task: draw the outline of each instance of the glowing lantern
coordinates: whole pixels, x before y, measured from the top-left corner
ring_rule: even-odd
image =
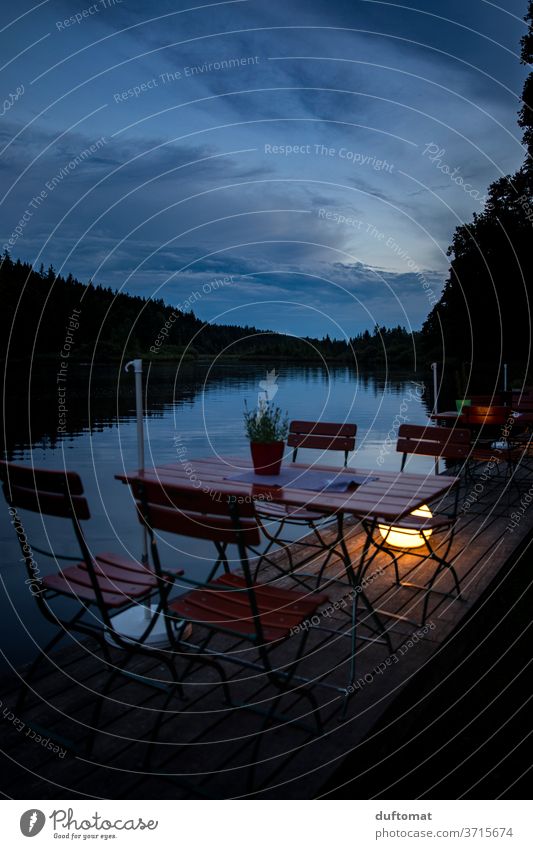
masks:
[[[423,536],[418,530],[385,525],[378,525],[381,535],[389,547],[406,549],[422,547],[426,541]],[[410,515],[422,517],[427,519],[433,517],[431,511],[427,505],[423,505],[418,509],[414,510]],[[431,529],[424,532],[426,539],[430,537],[432,533]]]

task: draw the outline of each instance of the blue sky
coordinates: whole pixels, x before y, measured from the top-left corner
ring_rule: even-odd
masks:
[[[0,129],[0,246],[9,245],[12,255],[107,285],[177,304],[194,301],[194,310],[202,319],[245,324],[303,335],[349,336],[377,323],[419,328],[441,289],[450,262],[446,254],[455,227],[479,211],[489,182],[520,167],[524,154],[516,119],[526,69],[518,61],[526,0],[506,0],[505,8],[485,0],[396,2],[320,0],[240,0],[216,3],[114,0],[23,3],[2,12],[0,39],[3,102]]]

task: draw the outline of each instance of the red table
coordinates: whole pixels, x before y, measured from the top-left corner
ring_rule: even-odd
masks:
[[[351,625],[347,633],[352,642],[349,682],[355,679],[355,650],[357,611],[359,600],[364,604],[377,625],[377,629],[372,629],[387,646],[389,651],[393,650],[388,630],[383,624],[379,611],[372,606],[363,589],[368,543],[354,570],[344,538],[343,517],[348,514],[360,520],[369,544],[380,520],[392,525],[416,509],[438,497],[444,495],[459,483],[459,478],[434,474],[426,475],[398,472],[371,471],[363,469],[340,470],[336,467],[324,466],[311,466],[313,472],[325,472],[337,480],[370,476],[374,478],[347,492],[317,491],[306,490],[298,487],[298,474],[310,470],[308,465],[292,462],[283,468],[294,474],[294,484],[281,486],[261,482],[260,476],[255,476],[258,481],[250,482],[227,479],[251,469],[251,461],[246,459],[221,457],[209,459],[189,459],[186,464],[176,463],[164,464],[141,472],[123,473],[115,476],[125,483],[135,480],[156,481],[163,486],[179,486],[187,489],[252,498],[265,505],[264,499],[281,504],[302,507],[334,515],[338,524],[339,554],[343,562],[349,586],[353,587]],[[374,637],[361,637],[373,641]]]
[[[144,471],[118,474],[116,478],[126,483],[133,479],[157,480],[163,485],[182,485],[186,488],[199,489],[203,487],[207,490],[258,498],[268,496],[268,500],[278,503],[299,506],[325,513],[340,512],[364,519],[383,518],[391,521],[398,520],[424,504],[444,494],[459,481],[457,477],[415,474],[402,472],[387,472],[356,468],[343,471],[336,467],[291,463],[289,467],[295,478],[294,485],[280,487],[262,483],[259,475],[253,483],[227,479],[251,469],[251,461],[241,458],[223,458],[191,459],[184,465],[180,463],[164,464]],[[348,479],[354,476],[371,476],[375,478],[349,492],[341,493],[324,490],[317,492],[298,488],[298,471],[310,469],[316,472],[322,471],[334,474],[337,480]]]

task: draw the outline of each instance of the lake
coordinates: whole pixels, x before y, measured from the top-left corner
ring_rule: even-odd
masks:
[[[93,517],[85,529],[94,552],[111,550],[139,557],[141,536],[128,488],[113,478],[117,473],[137,467],[134,377],[114,363],[104,366],[70,366],[64,382],[57,382],[57,362],[32,370],[31,379],[23,372],[10,370],[7,388],[8,405],[4,433],[4,456],[13,461],[51,468],[65,468],[77,471],[82,477]],[[243,432],[243,405],[256,406],[260,385],[273,364],[236,362],[179,367],[161,363],[152,364],[145,374],[146,416],[146,466],[188,460],[216,454],[249,457],[249,448]],[[357,449],[348,462],[361,468],[398,470],[399,458],[395,451],[396,432],[401,421],[426,424],[429,405],[422,383],[405,374],[370,375],[345,367],[276,364],[276,402],[292,418],[357,423]],[[4,554],[0,568],[2,602],[0,632],[4,664],[16,666],[32,658],[38,646],[47,642],[54,630],[43,620],[24,581],[27,577],[5,502],[0,521],[0,539]],[[210,545],[168,536],[163,539],[161,551],[164,564],[182,567],[193,577],[204,577],[212,557]],[[24,514],[24,524],[28,537],[40,548],[45,532],[52,548],[65,554],[78,554],[63,521]],[[411,471],[432,471],[432,461],[428,458],[412,458]],[[42,575],[55,570],[55,563],[42,557],[37,561]],[[317,460],[317,452],[301,451],[298,460]],[[322,461],[341,466],[342,460],[330,454]],[[179,458],[176,444],[183,446]]]

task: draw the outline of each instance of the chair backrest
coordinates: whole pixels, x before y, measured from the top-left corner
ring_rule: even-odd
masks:
[[[31,590],[39,607],[48,620],[51,616],[42,597],[40,572],[34,560],[34,552],[56,560],[85,561],[97,604],[107,623],[107,613],[102,594],[95,575],[91,556],[79,522],[90,518],[89,506],[83,494],[83,485],[78,473],[62,470],[37,469],[0,460],[0,478],[6,500],[12,511],[11,520],[16,533],[28,574],[28,583],[30,587],[39,586],[39,592]],[[44,550],[29,542],[17,509],[37,513],[42,516],[52,516],[70,520],[81,552],[81,558],[63,554],[55,550]]]
[[[143,480],[136,477],[128,480],[137,503],[139,520],[148,526],[148,530],[160,530],[195,538],[205,539],[218,543],[250,546],[259,544],[260,533],[252,498],[231,492],[212,491],[206,492],[193,488],[185,483],[169,484],[154,480]]]
[[[533,395],[530,400],[524,399],[524,398],[519,402],[513,401],[511,408],[513,411],[521,413],[524,412],[529,413],[533,411]]]
[[[477,406],[484,405],[484,406],[499,405],[502,403],[502,397],[503,393],[497,392],[492,395],[468,395],[468,398],[473,406]]]
[[[86,520],[90,518],[88,503],[83,495],[83,487],[79,474],[64,470],[37,469],[0,460],[0,477],[7,502],[12,507],[27,510],[45,515],[81,520]]]
[[[402,424],[398,430],[397,451],[403,453],[401,468],[403,472],[408,453],[433,457],[437,459],[449,459],[458,460],[467,458],[470,450],[471,436],[470,431],[466,428],[451,428]]]
[[[493,405],[489,406],[481,405],[471,405],[473,406],[463,408],[462,413],[466,424],[485,427],[502,425],[506,422],[509,415],[509,408],[504,406],[499,406]]]
[[[516,388],[511,390],[513,396],[518,397],[526,397],[530,398],[533,397],[533,386],[527,386],[527,385],[521,388]]]
[[[295,420],[290,423],[287,445],[293,448],[293,463],[296,459],[298,448],[307,448],[340,451],[344,451],[344,462],[346,466],[349,452],[354,450],[357,428],[356,424],[346,424]]]

